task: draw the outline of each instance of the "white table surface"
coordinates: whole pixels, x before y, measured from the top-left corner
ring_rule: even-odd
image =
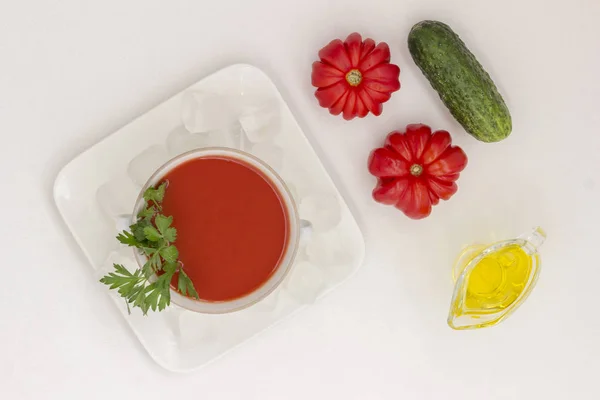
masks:
[[[229,399],[600,399],[600,307],[598,302],[600,222],[600,77],[600,3],[596,0],[455,0],[306,0],[296,3],[280,1],[107,0],[0,1],[0,148],[2,284],[0,291],[0,399],[154,399],[177,398]],[[366,237],[367,257],[359,272],[329,297],[198,372],[182,376],[165,372],[149,358],[90,271],[52,203],[52,183],[59,169],[77,154],[159,102],[219,68],[239,61],[256,65],[270,74],[354,209]],[[515,234],[541,224],[548,232],[539,284],[524,306],[504,323],[489,330],[454,332],[445,323],[451,293],[450,266],[462,244]],[[411,60],[405,41],[411,25],[422,19],[441,19],[460,33],[493,76],[511,108],[515,128],[511,137],[500,144],[485,144],[475,141],[454,122]],[[428,220],[410,221],[398,211],[378,205],[369,196],[375,181],[365,169],[369,149],[381,144],[387,132],[413,122],[425,122],[438,129],[448,129],[469,156],[470,164],[459,181],[460,190],[452,200],[437,207]],[[310,82],[311,65],[320,47],[355,30],[391,45],[393,62],[400,64],[403,88],[385,105],[382,117],[346,122],[318,107]]]

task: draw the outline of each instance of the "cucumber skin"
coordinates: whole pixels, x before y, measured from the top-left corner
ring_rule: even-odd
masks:
[[[498,142],[509,136],[512,129],[512,121],[510,113],[503,99],[489,75],[484,69],[457,34],[446,24],[436,21],[425,20],[414,25],[409,34],[408,39],[409,50],[414,61],[433,87],[456,120],[463,126],[465,130],[477,139],[484,142]]]

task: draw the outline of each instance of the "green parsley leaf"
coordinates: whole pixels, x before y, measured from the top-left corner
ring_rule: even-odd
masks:
[[[123,265],[119,264],[113,264],[114,269],[115,267],[115,272],[112,272],[102,278],[100,281],[101,282],[110,286],[110,289],[118,288],[131,282],[136,282],[138,281],[137,277],[129,272]]]
[[[165,309],[166,307],[170,305],[170,292],[168,289],[166,292],[166,295],[162,295],[160,298],[158,306],[158,310],[161,311]]]
[[[167,182],[163,182],[157,189],[156,198],[155,197],[156,202],[161,202],[163,201],[166,190],[166,188],[168,184]]]
[[[157,229],[151,226],[147,226],[143,228],[144,235],[146,239],[152,242],[158,242],[161,238],[162,240],[162,235],[159,233]]]
[[[150,258],[143,266],[141,270],[142,275],[148,279],[150,279],[155,273],[155,269],[152,262],[152,258]]]
[[[145,208],[139,212],[138,217],[139,218],[143,219],[146,218],[152,218],[157,212],[156,208],[154,206],[150,206],[150,207]]]
[[[161,293],[161,291],[156,289],[156,287],[152,287],[152,289],[147,296],[146,301],[150,308],[151,306],[152,311],[156,311]]]
[[[136,223],[130,226],[130,229],[133,234],[138,242],[141,243],[146,242],[147,240],[144,233],[144,228],[148,226],[151,226],[151,222],[147,220],[141,219],[143,220],[140,220]]]
[[[157,250],[157,249],[149,247],[142,247],[141,249],[145,255],[150,256],[154,254]]]
[[[139,290],[135,296],[131,296],[130,300],[133,300],[133,306],[136,307],[140,307],[144,313],[145,315],[143,304],[145,303],[146,299],[146,294],[144,289],[140,290]]]
[[[188,296],[199,300],[199,296],[196,291],[192,282],[188,275],[186,274],[182,268],[180,268],[179,272],[178,285],[178,289],[184,296]]]
[[[171,278],[179,268],[179,263],[175,261],[176,262],[169,262],[165,263],[164,269],[165,273],[171,275]]]
[[[164,182],[157,188],[149,187],[144,193],[143,197],[146,202],[150,202],[151,201],[157,204],[162,202],[163,200],[167,184],[168,183]]]
[[[146,202],[154,201],[154,198],[155,200],[157,190],[155,188],[151,187],[150,187],[144,192],[143,197]]]
[[[170,217],[165,217],[165,216],[161,214],[157,214],[155,218],[155,223],[157,228],[160,233],[164,235],[165,231],[170,227],[173,221],[173,217],[169,216]]]
[[[125,287],[123,287],[119,290],[119,294],[126,299],[128,303],[130,303],[134,301],[138,296],[140,292],[142,292],[145,288],[146,287],[142,284],[137,284],[133,287],[125,289]],[[146,281],[140,281],[140,283],[144,283]]]
[[[161,250],[157,251],[149,258],[148,262],[154,272],[157,272],[162,270],[162,262],[160,254],[160,251]]]
[[[123,232],[119,233],[117,237],[116,237],[119,242],[128,246],[135,247],[139,247],[139,242],[135,236],[135,235],[128,231],[121,231]]]
[[[170,246],[160,249],[160,255],[166,262],[170,263],[174,263],[177,261],[178,257],[179,254],[177,249],[174,245],[170,245]]]
[[[172,243],[173,242],[175,242],[177,238],[177,231],[175,228],[171,227],[168,227],[163,234],[165,240]]]

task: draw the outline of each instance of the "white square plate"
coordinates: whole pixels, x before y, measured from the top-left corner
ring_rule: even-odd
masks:
[[[190,149],[212,146],[224,146],[246,151],[262,159],[278,172],[289,187],[298,205],[301,218],[310,221],[314,228],[311,236],[302,242],[292,271],[280,287],[264,300],[245,310],[223,315],[204,315],[185,310],[173,305],[163,312],[144,316],[136,309],[129,315],[124,301],[111,291],[107,290],[141,342],[156,362],[171,371],[187,371],[201,366],[322,296],[352,274],[361,265],[364,255],[364,240],[356,221],[274,84],[261,70],[249,65],[234,65],[219,71],[184,90],[117,131],[77,157],[62,169],[55,182],[54,197],[59,210],[77,242],[84,252],[98,278],[111,270],[113,263],[120,263],[131,269],[136,268],[132,250],[121,246],[115,239],[117,232],[126,227],[124,216],[130,214],[141,187],[152,173],[166,161]]]

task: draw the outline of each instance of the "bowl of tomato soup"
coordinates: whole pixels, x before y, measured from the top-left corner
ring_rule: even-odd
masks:
[[[184,153],[168,161],[155,172],[141,190],[133,214],[137,215],[144,206],[143,194],[146,189],[167,181],[167,187],[162,204],[162,214],[173,217],[173,225],[177,230],[176,246],[179,252],[179,260],[193,283],[200,298],[194,299],[183,295],[173,289],[177,284],[175,276],[171,286],[171,302],[189,310],[204,313],[227,313],[245,308],[263,299],[279,285],[291,268],[296,254],[300,233],[300,223],[296,206],[290,193],[284,182],[274,170],[261,160],[245,152],[227,148],[203,148]],[[146,261],[143,255],[136,252],[136,258],[141,268]]]

